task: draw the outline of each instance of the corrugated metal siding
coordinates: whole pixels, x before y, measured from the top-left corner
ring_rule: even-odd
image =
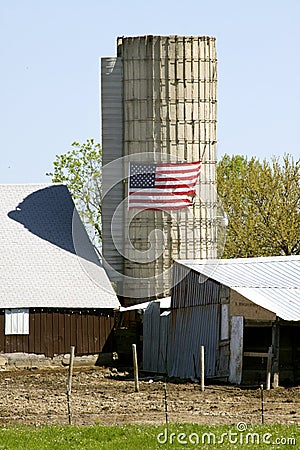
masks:
[[[191,306],[215,304],[219,302],[219,293],[220,287],[219,283],[209,279],[202,280],[198,273],[183,266],[175,263],[174,268],[174,285],[171,303],[171,308],[183,308]]]
[[[143,320],[143,370],[148,371],[162,373],[167,373],[168,352],[170,328],[170,311],[166,311],[161,314],[160,313],[159,303],[153,302],[145,309]]]
[[[105,315],[100,315],[100,311],[88,310],[75,311],[65,310],[38,309],[34,310],[30,309],[29,316],[29,335],[5,335],[4,310],[0,311],[0,352],[7,353],[22,352],[27,353],[44,354],[50,358],[57,354],[69,353],[71,344],[75,346],[75,351],[77,355],[96,354],[104,350],[108,352],[114,350],[112,346],[112,332],[114,324],[114,316],[109,317]]]
[[[143,370],[157,372],[158,365],[159,351],[160,322],[160,307],[159,303],[151,302],[144,312],[143,323]]]
[[[200,369],[200,346],[204,344],[205,350],[205,376],[214,376],[216,372],[217,351],[219,335],[219,308],[221,288],[220,284],[208,279],[205,281],[199,278],[199,274],[179,264],[175,263],[174,268],[174,279],[175,285],[172,296],[168,370],[168,375],[185,378],[195,378],[199,377]]]
[[[102,146],[103,154],[102,158],[103,166],[103,192],[105,193],[102,205],[102,222],[104,266],[111,280],[117,282],[119,281],[118,273],[123,273],[123,258],[115,246],[112,236],[111,228],[112,218],[118,206],[122,203],[123,197],[123,181],[116,184],[112,189],[108,191],[111,186],[112,180],[116,179],[123,180],[123,168],[122,164],[116,164],[112,167],[108,164],[122,157],[123,153],[123,110],[122,95],[123,89],[122,85],[123,71],[121,58],[101,58],[101,100],[102,122]],[[122,246],[124,230],[124,224],[123,211],[119,209],[119,215],[118,219],[115,223],[116,229],[113,237],[118,240],[118,244]]]
[[[170,325],[170,311],[164,311],[160,316],[160,329],[159,350],[159,354],[158,361],[157,372],[162,373],[167,373],[167,367],[169,356],[169,347]]]
[[[169,348],[168,375],[183,378],[198,378],[200,373],[200,346],[204,344],[205,350],[205,376],[214,376],[216,367],[216,356],[218,341],[218,328],[219,324],[218,317],[218,304],[211,304],[204,307],[199,306],[176,309],[171,310],[170,339]]]

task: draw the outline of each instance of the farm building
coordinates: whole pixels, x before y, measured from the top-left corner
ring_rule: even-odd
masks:
[[[51,357],[57,354],[69,353],[71,344],[75,346],[76,355],[96,354],[103,351],[113,351],[109,348],[114,321],[113,310],[120,305],[77,212],[67,187],[59,183],[49,185],[0,185],[0,325],[0,353],[19,352],[41,354]]]
[[[152,350],[144,353],[143,368],[148,371],[155,366],[155,371],[166,372],[170,376],[195,379],[199,377],[200,369],[200,345],[205,346],[205,376],[235,383],[258,383],[266,380],[267,354],[271,357],[271,369],[273,384],[300,384],[300,256],[246,258],[227,260],[176,261],[174,269],[174,286],[169,314],[152,311],[158,321],[164,322],[163,326],[156,322],[156,329],[163,331],[154,340]],[[143,337],[146,341],[151,330],[146,326]],[[156,348],[160,348],[159,360],[157,356]],[[169,328],[166,342],[166,327]]]

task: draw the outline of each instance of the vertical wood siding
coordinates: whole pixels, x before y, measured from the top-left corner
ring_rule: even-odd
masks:
[[[112,332],[114,324],[114,319],[113,314],[109,317],[98,311],[92,310],[80,311],[44,309],[42,310],[36,309],[30,311],[29,335],[5,335],[4,310],[0,310],[0,352],[7,353],[19,352],[41,354],[52,357],[56,354],[69,353],[71,344],[75,346],[76,355],[92,354],[96,354],[102,351],[113,351],[112,344]]]

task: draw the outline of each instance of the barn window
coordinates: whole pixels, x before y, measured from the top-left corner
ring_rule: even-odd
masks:
[[[5,335],[25,335],[29,334],[29,309],[5,309]]]

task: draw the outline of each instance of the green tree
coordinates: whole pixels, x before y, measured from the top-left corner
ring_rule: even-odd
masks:
[[[99,143],[95,143],[93,139],[88,139],[85,143],[81,144],[77,142],[73,142],[70,150],[63,154],[56,155],[56,158],[53,164],[54,168],[53,171],[46,174],[52,178],[52,182],[57,183],[63,183],[67,185],[80,215],[95,246],[99,246],[102,239],[102,226],[101,222],[102,204],[101,198],[102,176],[102,151]]]
[[[225,248],[223,258],[267,256],[300,254],[300,160],[296,161],[289,155],[285,155],[282,164],[275,157],[269,162],[265,160],[261,161],[255,158],[248,159],[243,156],[231,156],[225,155],[217,166],[217,183],[218,195],[228,218],[228,223]]]

